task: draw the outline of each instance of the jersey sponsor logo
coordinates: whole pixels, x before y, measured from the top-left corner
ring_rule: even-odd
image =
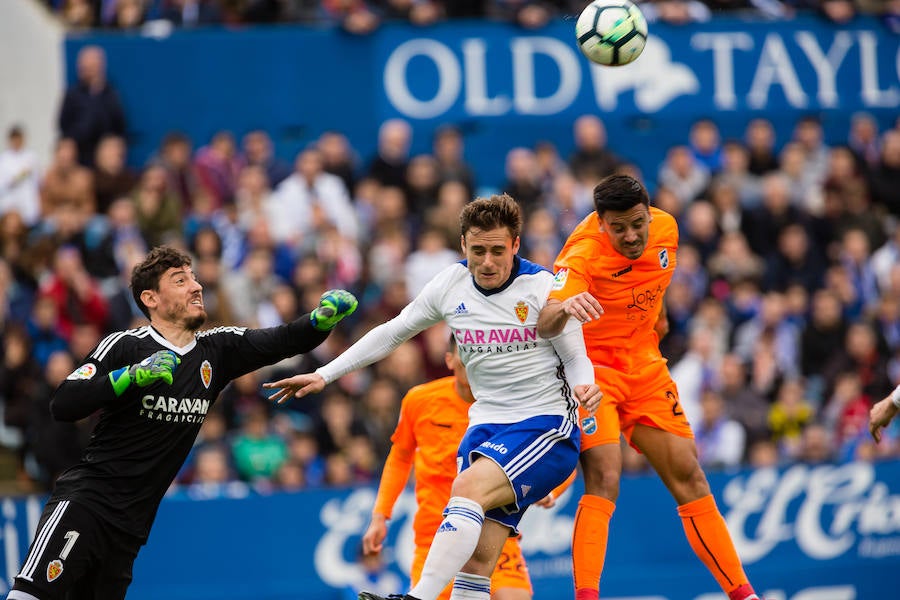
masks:
[[[669,264],[669,258],[667,249],[663,248],[665,249],[660,250],[658,254],[659,262],[662,269],[668,268]]]
[[[212,368],[210,363],[208,360],[204,360],[200,367],[200,375],[201,381],[206,389],[209,389],[211,382],[212,372]]]
[[[568,269],[564,268],[561,269],[555,274],[552,286],[552,290],[560,290],[564,287],[567,280],[568,273]]]
[[[95,365],[91,363],[86,363],[78,368],[67,376],[67,380],[88,380],[94,377],[97,371],[97,369]]]
[[[581,420],[581,428],[584,434],[589,435],[594,434],[597,430],[597,422],[595,416],[591,416],[585,418]]]
[[[46,577],[48,582],[52,582],[58,578],[63,572],[64,568],[62,561],[58,559],[55,559],[48,564],[47,568]]]
[[[147,395],[141,399],[141,409],[139,414],[151,420],[184,423],[202,423],[210,406],[210,399],[192,399],[188,398],[178,399],[170,397]]]
[[[514,308],[515,315],[523,325],[528,317],[529,307],[521,300],[517,302]]]
[[[522,328],[512,328],[481,330],[458,329],[455,333],[458,344],[494,344],[516,342],[532,342],[537,340],[536,327]]]

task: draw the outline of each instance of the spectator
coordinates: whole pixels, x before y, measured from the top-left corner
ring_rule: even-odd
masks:
[[[214,208],[220,208],[226,204],[233,202],[239,172],[244,162],[238,154],[233,135],[227,131],[219,131],[212,138],[209,144],[198,149],[193,160],[194,171],[201,191],[211,197]]]
[[[900,217],[900,130],[890,130],[883,135],[882,142],[882,148],[881,161],[873,168],[870,179],[873,203],[877,206],[882,207],[895,217]]]
[[[749,163],[749,171],[758,177],[779,169],[779,162],[775,151],[776,143],[775,130],[769,119],[757,118],[749,122],[745,131],[745,142],[749,151],[750,158]]]
[[[81,256],[76,247],[64,246],[56,251],[53,263],[53,273],[42,282],[39,291],[39,295],[52,301],[56,308],[57,319],[55,328],[64,339],[69,340],[76,324],[91,323],[101,331],[106,331],[108,304],[97,283],[85,269]]]
[[[357,168],[357,158],[354,151],[345,135],[337,131],[327,131],[322,133],[316,143],[316,147],[321,151],[324,171],[340,178],[349,192],[355,190],[357,182],[356,172]]]
[[[823,286],[826,266],[822,258],[822,253],[814,245],[805,227],[800,224],[789,224],[781,230],[777,238],[776,250],[769,255],[763,289],[784,292],[793,284],[801,285],[809,294]]]
[[[449,181],[457,181],[462,183],[467,191],[467,198],[475,195],[475,177],[470,165],[466,162],[464,153],[465,151],[463,135],[459,128],[451,125],[444,125],[436,129],[432,143],[432,152],[438,164],[438,170],[441,183]]]
[[[522,206],[525,218],[529,216],[531,212],[543,204],[543,194],[538,177],[536,158],[534,153],[530,148],[518,147],[510,150],[506,155],[505,170],[506,179],[502,186],[503,192],[513,197]]]
[[[179,207],[187,207],[191,205],[193,197],[198,191],[199,184],[191,162],[192,150],[192,141],[185,135],[177,131],[166,134],[161,144],[159,155],[150,163],[160,167],[164,170],[169,191],[177,198]]]
[[[769,433],[768,424],[769,401],[749,385],[745,363],[735,354],[729,353],[721,359],[719,374],[719,386],[718,391],[724,402],[726,413],[737,421],[744,429],[751,444],[757,440],[767,438]]]
[[[40,188],[40,213],[43,220],[52,220],[56,218],[58,209],[64,205],[72,205],[85,219],[96,212],[93,176],[89,169],[78,164],[76,142],[70,138],[62,138],[57,142],[53,160],[44,174]]]
[[[271,186],[276,187],[285,179],[290,176],[292,171],[290,165],[275,155],[272,141],[267,132],[260,130],[253,130],[244,135],[242,144],[244,163],[248,166],[256,166],[263,169]]]
[[[190,27],[213,24],[221,22],[222,16],[219,3],[212,0],[166,0],[160,12],[160,17],[170,22],[174,25],[184,27]]]
[[[96,209],[98,213],[106,214],[111,204],[117,199],[130,196],[139,179],[138,174],[126,164],[126,158],[127,150],[124,138],[114,135],[106,135],[98,143],[94,164],[94,183],[96,199]]]
[[[367,175],[385,186],[395,186],[403,189],[406,181],[406,171],[412,139],[412,128],[409,123],[401,119],[392,119],[384,122],[379,129],[376,154],[371,160],[367,169]]]
[[[416,249],[408,255],[405,264],[406,285],[410,300],[416,296],[425,284],[437,273],[450,264],[461,259],[460,254],[448,248],[445,244],[445,238],[440,230],[433,228],[427,228],[419,235]]]
[[[815,409],[804,397],[804,387],[800,380],[792,379],[784,382],[778,391],[776,399],[770,410],[768,420],[773,440],[778,444],[780,455],[789,459],[798,459],[803,447],[802,437],[804,428],[814,420],[815,414]]]
[[[138,225],[142,235],[149,248],[181,237],[182,219],[182,208],[178,203],[178,199],[167,185],[165,170],[159,165],[150,165],[144,171],[138,184],[133,191],[131,197],[135,206]]]
[[[259,403],[249,406],[242,417],[240,429],[232,442],[232,453],[237,473],[242,480],[251,483],[272,479],[279,468],[287,459],[287,447],[285,441],[270,431],[268,417],[266,411],[265,398],[259,393]],[[240,385],[259,386],[252,374],[244,376],[248,380]]]
[[[124,112],[118,94],[107,80],[106,57],[105,51],[100,46],[85,46],[77,54],[77,81],[68,87],[63,100],[59,118],[59,125],[62,136],[73,139],[77,145],[78,161],[85,166],[92,167],[98,143],[107,134],[122,136],[126,135],[126,124]]]
[[[746,441],[746,433],[740,423],[728,416],[723,399],[719,393],[711,389],[707,389],[702,393],[700,401],[700,418],[693,427],[701,466],[717,469],[739,466],[743,459]]]
[[[25,146],[25,133],[21,127],[15,126],[8,131],[6,149],[0,152],[0,216],[13,211],[17,212],[25,224],[30,227],[36,223],[40,214],[40,201],[39,190],[40,174],[36,154]]]
[[[709,184],[710,180],[710,172],[703,164],[696,161],[692,152],[689,147],[682,145],[669,148],[665,159],[659,170],[658,179],[659,185],[670,189],[678,200],[680,208],[677,212],[681,212],[692,202],[699,197]]]
[[[704,166],[708,172],[714,175],[722,169],[724,162],[724,156],[719,128],[715,121],[703,117],[692,124],[689,133],[689,146],[696,161]]]
[[[581,182],[589,182],[591,187],[597,181],[608,175],[612,174],[620,164],[619,158],[607,148],[607,135],[605,125],[600,118],[592,114],[586,114],[577,118],[574,124],[573,137],[575,149],[568,159],[568,164],[575,178]]]

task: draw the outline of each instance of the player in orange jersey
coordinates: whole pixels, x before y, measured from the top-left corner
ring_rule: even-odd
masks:
[[[464,367],[459,358],[454,337],[450,335],[450,347],[445,356],[446,365],[454,374],[412,388],[403,399],[399,422],[392,436],[392,447],[384,467],[370,523],[363,537],[363,551],[367,554],[379,553],[382,549],[393,507],[405,486],[411,470],[415,466],[415,494],[418,506],[413,522],[415,550],[410,575],[413,586],[419,580],[432,538],[443,520],[442,513],[450,498],[452,483],[457,473],[456,450],[467,428],[469,406],[474,401]],[[491,579],[491,599],[496,600],[531,600],[532,587],[517,535],[507,539]],[[574,471],[569,479],[538,504],[549,508],[575,477]],[[452,590],[452,583],[443,590],[438,600],[448,600]]]
[[[692,430],[679,404],[678,393],[658,346],[660,337],[655,327],[663,309],[663,299],[675,268],[679,233],[674,217],[649,205],[649,196],[640,182],[626,175],[613,175],[602,180],[594,189],[595,211],[585,218],[570,235],[555,264],[556,281],[538,321],[538,334],[546,338],[558,334],[571,316],[582,322],[586,346],[595,370],[596,382],[604,394],[595,416],[580,413],[582,432],[581,461],[586,490],[578,506],[573,537],[573,554],[576,600],[597,600],[610,522],[617,498],[622,465],[620,435],[646,456],[676,501],[689,543],[731,600],[758,599],[748,581],[730,535],[698,461]]]

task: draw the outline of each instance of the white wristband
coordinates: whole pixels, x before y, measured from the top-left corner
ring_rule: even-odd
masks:
[[[896,408],[900,409],[900,384],[891,392],[890,396],[892,403]]]

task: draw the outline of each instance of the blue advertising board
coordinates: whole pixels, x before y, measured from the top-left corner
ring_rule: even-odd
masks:
[[[326,490],[264,496],[254,495],[200,500],[179,496],[164,499],[149,541],[138,557],[128,600],[288,600],[336,600],[359,580],[361,566],[354,560],[376,495],[369,487],[349,490]],[[863,600],[895,597],[900,585],[900,462],[790,467],[710,475],[710,483],[752,583],[770,600]],[[673,500],[654,476],[625,477],[614,517],[602,588],[604,598],[622,600],[725,600],[715,582],[689,549]],[[582,483],[578,480],[552,509],[532,508],[522,522],[523,546],[537,599],[572,598],[571,565],[571,533]],[[41,498],[3,499],[0,529],[3,576],[0,586],[7,585],[19,567],[40,514]],[[411,517],[416,507],[412,494],[405,491],[396,506],[385,551],[389,567],[402,577],[408,572],[412,549]]]
[[[430,152],[432,131],[441,124],[454,123],[465,132],[467,160],[475,166],[479,184],[496,187],[503,183],[505,154],[515,146],[533,146],[538,139],[554,142],[564,157],[572,150],[572,123],[580,114],[595,113],[605,120],[612,150],[639,166],[651,184],[667,147],[685,142],[691,122],[705,116],[718,122],[725,137],[740,137],[749,119],[762,115],[776,123],[779,145],[789,139],[797,117],[811,113],[823,119],[829,143],[846,140],[850,117],[857,111],[870,112],[884,127],[893,126],[900,106],[900,36],[890,34],[878,20],[861,17],[840,26],[809,15],[784,22],[725,18],[682,26],[654,23],[643,55],[631,65],[615,68],[594,66],[578,52],[573,33],[573,19],[561,19],[533,32],[509,24],[465,21],[424,27],[388,23],[370,35],[356,36],[338,30],[285,27],[180,31],[163,38],[111,33],[69,37],[66,46],[69,79],[74,78],[75,54],[85,44],[100,44],[108,50],[110,78],[125,100],[133,162],[141,163],[153,154],[166,131],[186,131],[199,146],[221,128],[240,134],[257,127],[273,135],[277,153],[288,160],[327,129],[346,133],[364,165],[374,153],[378,126],[388,118],[404,118],[415,126],[412,153]]]

